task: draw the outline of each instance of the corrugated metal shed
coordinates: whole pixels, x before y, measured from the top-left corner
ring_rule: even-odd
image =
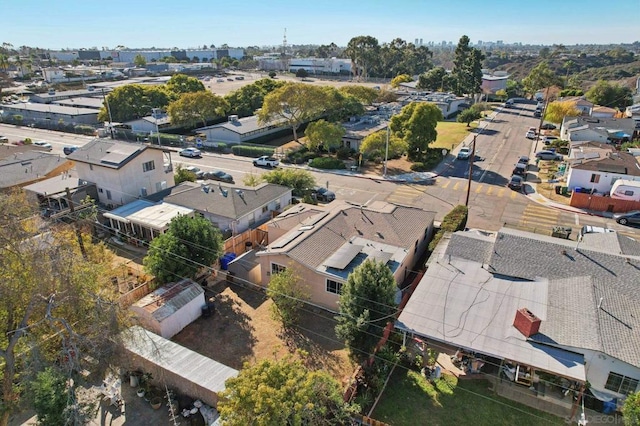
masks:
[[[216,393],[225,389],[225,380],[238,376],[238,371],[234,369],[161,337],[138,326],[130,328],[124,340],[126,349],[136,355],[164,370],[180,377],[190,383]]]

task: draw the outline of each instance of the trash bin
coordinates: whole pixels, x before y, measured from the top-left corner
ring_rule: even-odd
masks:
[[[209,305],[207,304],[206,304],[201,307],[201,311],[202,317],[203,317],[207,318],[211,316],[211,310]]]

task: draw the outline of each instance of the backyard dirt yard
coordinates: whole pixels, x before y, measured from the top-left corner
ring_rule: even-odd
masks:
[[[334,331],[335,321],[331,313],[312,307],[305,307],[298,327],[291,331],[284,331],[278,322],[271,319],[270,308],[271,302],[261,290],[244,288],[237,285],[221,282],[207,288],[207,297],[214,296],[216,312],[209,318],[201,317],[175,336],[172,340],[199,353],[236,369],[241,369],[245,362],[252,364],[265,359],[281,359],[288,354],[299,358],[298,349],[308,354],[302,357],[308,368],[325,370],[342,383],[346,383],[353,371],[353,367],[347,356],[344,346],[336,337]]]

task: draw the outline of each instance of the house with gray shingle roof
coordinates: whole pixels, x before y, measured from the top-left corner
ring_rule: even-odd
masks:
[[[627,152],[617,151],[607,144],[600,144],[596,142],[591,142],[572,147],[569,159],[569,166],[566,177],[567,186],[572,190],[577,187],[588,189],[601,194],[610,192],[616,180],[622,179],[632,181],[640,181],[640,164],[637,157]]]
[[[207,181],[207,183],[184,182],[165,191],[169,194],[163,196],[163,200],[168,203],[189,208],[206,218],[222,231],[234,235],[264,223],[291,203],[292,195],[291,188],[275,184],[263,183],[255,187],[251,187],[235,184],[230,184]]]
[[[416,263],[425,250],[432,236],[435,213],[412,207],[402,206],[379,201],[366,206],[357,205],[342,201],[336,201],[325,206],[323,211],[311,216],[304,216],[302,211],[295,215],[298,223],[289,223],[291,229],[283,234],[277,221],[268,224],[269,244],[256,254],[260,264],[262,286],[268,287],[271,274],[292,267],[307,286],[313,303],[331,311],[337,311],[337,304],[342,284],[346,282],[349,273],[368,258],[387,264],[400,287],[415,269]]]
[[[29,146],[0,145],[0,191],[6,190],[16,187],[20,187],[49,178],[50,177],[61,174],[71,168],[72,163],[59,155],[52,154],[35,149]]]
[[[426,272],[397,321],[396,328],[407,335],[419,337],[438,344],[445,344],[501,360],[512,365],[530,369],[532,379],[539,371],[582,383],[589,382],[591,392],[601,400],[620,399],[637,390],[640,377],[640,242],[617,234],[599,234],[608,243],[600,244],[595,234],[588,240],[577,242],[504,228],[496,233],[481,233],[477,231],[463,231],[445,235],[429,260]]]

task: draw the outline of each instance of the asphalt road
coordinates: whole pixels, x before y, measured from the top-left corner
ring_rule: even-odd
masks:
[[[510,190],[506,185],[514,165],[520,155],[532,155],[536,143],[524,137],[528,127],[538,125],[538,120],[533,117],[533,105],[524,105],[520,107],[500,111],[493,121],[484,121],[476,139],[476,159],[473,164],[471,189],[469,193],[469,227],[496,231],[505,225],[527,230],[548,232],[554,225],[572,227],[575,235],[580,227],[586,224],[611,228],[640,240],[640,230],[619,225],[612,220],[594,216],[583,215],[547,207],[533,202],[522,193]],[[464,204],[467,191],[468,161],[456,160],[437,179],[435,184],[402,183],[364,178],[356,176],[311,171],[318,185],[327,186],[336,193],[337,198],[363,204],[376,200],[381,200],[419,207],[436,213],[436,220],[441,220],[452,207],[458,204]],[[207,153],[201,158],[183,158],[175,152],[171,154],[172,162],[199,167],[205,171],[222,170],[232,175],[237,183],[241,183],[245,174],[259,175],[269,170],[253,166],[249,158]],[[64,145],[82,145],[92,139],[88,137],[0,124],[0,135],[8,136],[12,142],[27,137],[49,141],[53,146],[53,153],[61,153]]]

